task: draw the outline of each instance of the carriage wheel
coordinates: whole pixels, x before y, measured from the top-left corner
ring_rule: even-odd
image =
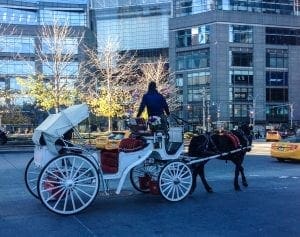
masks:
[[[143,163],[141,164],[136,166],[131,169],[130,174],[130,180],[133,187],[138,191],[144,193],[148,193],[150,192],[149,181],[150,183],[152,177],[158,174],[158,168],[157,166],[152,164],[150,165],[146,165]]]
[[[179,201],[185,198],[189,193],[191,189],[192,185],[192,173],[190,169],[185,163],[179,161],[176,161],[169,163],[162,169],[159,178],[158,182],[159,181],[158,185],[159,185],[160,192],[164,198],[170,201]]]
[[[42,170],[38,182],[38,193],[43,204],[50,210],[56,213],[66,215],[78,213],[86,208],[95,198],[99,189],[99,176],[98,171],[93,163],[87,158],[81,155],[75,154],[68,154],[66,155],[58,156],[47,163]]]
[[[28,190],[35,198],[39,198],[38,193],[37,186],[38,182],[38,178],[41,171],[41,167],[36,166],[34,162],[34,158],[31,158],[27,164],[25,170],[24,177],[26,186]]]

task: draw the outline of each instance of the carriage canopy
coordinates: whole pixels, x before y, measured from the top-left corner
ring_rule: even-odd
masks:
[[[65,133],[77,125],[89,116],[88,106],[85,104],[77,104],[79,105],[74,105],[56,114],[50,114],[34,131],[32,139],[35,145],[41,145],[40,142],[42,135],[49,149],[55,152],[55,146],[54,144],[56,140],[62,137],[64,133]]]

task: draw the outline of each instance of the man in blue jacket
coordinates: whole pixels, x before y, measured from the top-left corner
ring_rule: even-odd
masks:
[[[162,94],[160,94],[157,90],[155,81],[151,81],[148,86],[148,90],[146,94],[144,94],[138,111],[137,116],[138,117],[140,117],[146,106],[147,108],[147,112],[149,117],[152,116],[157,116],[161,117],[164,116],[165,111],[166,115],[170,115],[168,104]]]

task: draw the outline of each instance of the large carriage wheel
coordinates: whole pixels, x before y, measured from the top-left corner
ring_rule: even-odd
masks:
[[[178,161],[174,161],[172,162],[167,164],[161,171],[158,182],[160,192],[164,198],[170,201],[179,201],[185,198],[189,193],[191,189],[192,185],[192,173],[190,169],[185,163]]]
[[[25,170],[24,177],[26,186],[28,190],[34,197],[39,198],[38,193],[37,186],[38,182],[38,178],[41,171],[41,167],[36,166],[34,162],[34,158],[31,158],[27,164]]]
[[[41,200],[48,209],[56,213],[65,215],[78,213],[80,211],[84,210],[95,198],[99,189],[99,176],[98,171],[93,163],[87,158],[81,155],[75,154],[68,154],[66,155],[58,156],[47,163],[42,170],[38,182],[38,192]]]
[[[155,176],[157,176],[158,172],[158,168],[156,165],[152,164],[147,164],[143,163],[141,164],[136,166],[131,169],[130,174],[130,180],[133,187],[138,191],[144,193],[148,193],[150,192],[149,181],[150,183],[152,177]]]

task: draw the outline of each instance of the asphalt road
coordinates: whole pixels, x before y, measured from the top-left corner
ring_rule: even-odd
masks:
[[[100,236],[172,236],[243,237],[262,236],[287,237],[300,236],[300,227],[299,223],[300,217],[300,163],[280,163],[266,155],[256,155],[264,152],[254,151],[247,155],[244,164],[245,172],[250,186],[239,192],[234,191],[233,184],[233,174],[234,166],[229,162],[214,160],[207,163],[206,174],[209,182],[215,192],[211,194],[205,192],[199,180],[196,192],[180,202],[170,203],[159,196],[140,194],[134,191],[128,183],[121,195],[106,197],[99,195],[89,208],[76,215],[70,216],[61,216],[53,213],[46,209],[41,202],[30,195],[26,189],[23,178],[25,166],[32,155],[31,153],[0,153],[0,237],[14,236]]]

